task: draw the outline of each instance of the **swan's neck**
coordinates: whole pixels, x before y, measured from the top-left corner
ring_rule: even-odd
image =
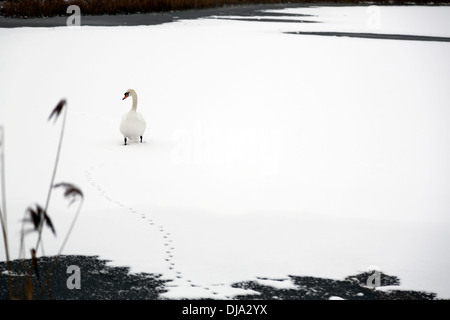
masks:
[[[131,92],[131,94],[130,94],[132,98],[132,106],[131,110],[136,111],[137,109],[137,96],[135,92]]]

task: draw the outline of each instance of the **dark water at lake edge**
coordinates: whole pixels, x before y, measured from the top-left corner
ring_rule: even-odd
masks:
[[[142,13],[119,15],[110,15],[96,16],[84,15],[81,11],[81,26],[128,26],[151,25],[155,25],[172,22],[180,20],[205,18],[211,16],[252,16],[256,15],[262,10],[271,10],[288,8],[309,7],[315,5],[307,4],[298,4],[256,5],[228,6],[214,8],[178,11],[140,14]],[[26,19],[20,18],[0,17],[0,28],[29,27],[63,27],[67,25],[66,23],[69,15],[63,16],[43,18],[34,18]]]
[[[156,25],[184,20],[199,19],[209,17],[219,19],[259,22],[296,23],[300,24],[305,23],[320,23],[320,21],[302,20],[301,18],[310,16],[310,15],[270,12],[264,12],[267,10],[278,10],[288,8],[317,7],[317,4],[300,3],[294,3],[290,4],[258,5],[227,6],[215,8],[141,14],[113,15],[94,16],[86,15],[81,15],[81,26],[143,26]],[[418,41],[450,42],[450,37],[440,37],[419,35],[401,34],[365,33],[336,32],[332,31],[324,32],[320,31],[308,32],[293,31],[285,33],[308,36],[349,37],[353,38]],[[37,18],[24,19],[20,18],[0,17],[0,28],[37,27],[66,27],[68,16],[57,16],[59,17]],[[329,4],[322,4],[319,6],[343,6],[331,3]],[[294,19],[286,19],[286,16],[293,18]]]
[[[262,15],[267,16],[272,16],[272,21],[279,22],[306,22],[295,20],[296,21],[277,20],[276,17],[285,16],[288,14],[260,12],[264,10],[278,10],[288,8],[317,7],[365,6],[374,5],[378,3],[371,1],[361,1],[361,4],[339,4],[331,2],[307,3],[264,4],[244,5],[234,5],[203,9],[192,9],[180,11],[149,13],[121,14],[117,15],[84,15],[81,11],[81,26],[126,26],[155,25],[189,19],[196,19],[214,16],[228,16],[253,17]],[[62,16],[39,18],[16,18],[0,16],[0,28],[33,27],[62,27],[67,26],[67,21],[70,15]],[[438,6],[443,5],[449,6],[450,2],[442,2],[430,2],[430,5]],[[404,2],[408,5],[414,5],[414,2]],[[290,14],[293,17],[300,15]]]

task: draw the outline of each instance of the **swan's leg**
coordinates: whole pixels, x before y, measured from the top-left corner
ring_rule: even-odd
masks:
[[[127,145],[127,138],[125,136],[124,140],[124,144]]]
[[[142,144],[143,138],[143,136],[140,136],[140,141]]]

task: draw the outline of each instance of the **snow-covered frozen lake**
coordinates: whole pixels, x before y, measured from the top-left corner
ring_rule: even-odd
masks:
[[[450,254],[447,248],[450,236],[450,43],[445,41],[414,41],[302,35],[295,32],[343,32],[450,37],[450,7],[351,7],[291,8],[274,11],[261,12],[258,17],[216,16],[149,26],[110,27],[0,28],[0,123],[5,129],[6,186],[8,226],[12,259],[18,257],[20,221],[27,207],[46,200],[61,123],[46,122],[48,116],[61,97],[68,100],[68,122],[56,181],[72,182],[82,189],[86,199],[81,215],[63,254],[98,255],[118,266],[130,266],[132,272],[162,273],[165,279],[174,279],[166,298],[228,298],[245,291],[228,286],[231,282],[267,277],[283,279],[292,274],[340,279],[374,266],[401,279],[402,288],[436,292],[440,298],[450,298]],[[123,93],[133,87],[139,96],[138,109],[148,121],[143,143],[134,142],[124,147],[119,128],[121,116],[131,108],[130,99],[122,101]],[[75,210],[56,193],[49,209],[59,237],[47,230],[44,234],[45,255],[56,254]],[[36,242],[29,236],[26,244],[32,245]],[[6,260],[2,246],[0,260]]]

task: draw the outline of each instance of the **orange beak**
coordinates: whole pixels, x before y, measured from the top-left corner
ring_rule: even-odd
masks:
[[[123,98],[122,100],[126,100],[124,99],[128,98],[129,95],[126,94]]]

